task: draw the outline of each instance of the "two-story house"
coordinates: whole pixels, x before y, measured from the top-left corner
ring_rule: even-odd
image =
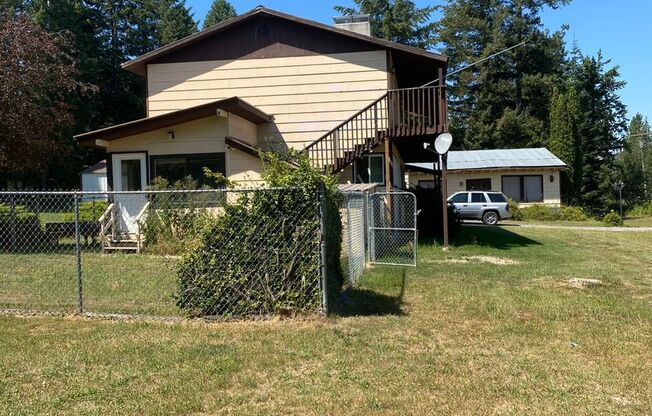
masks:
[[[307,152],[314,166],[328,172],[339,172],[343,183],[376,183],[400,188],[404,186],[404,162],[430,162],[433,155],[423,150],[423,142],[432,142],[437,134],[446,131],[446,95],[444,86],[447,58],[441,55],[371,37],[368,17],[337,18],[334,27],[261,7],[124,63],[123,68],[145,77],[147,83],[146,118],[75,136],[82,145],[103,148],[107,153],[108,187],[113,190],[143,190],[153,178],[160,176],[172,181],[191,175],[201,182],[203,166],[220,172],[243,187],[260,182],[261,165],[257,150],[301,149]]]

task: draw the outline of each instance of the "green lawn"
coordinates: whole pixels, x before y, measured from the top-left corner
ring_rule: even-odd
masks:
[[[578,226],[605,226],[604,222],[593,219],[590,219],[585,221],[537,221],[533,220],[511,221],[512,220],[501,222],[504,224],[526,224],[547,225]],[[624,220],[623,226],[628,227],[652,227],[652,217],[626,217]]]
[[[30,318],[0,317],[0,414],[366,414],[417,415],[444,414],[651,414],[652,402],[652,234],[591,232],[572,230],[466,227],[452,250],[446,253],[426,242],[419,247],[419,266],[415,269],[375,267],[364,276],[359,287],[343,297],[335,317],[210,324],[190,322],[177,324],[36,317]],[[578,289],[567,286],[567,278],[599,278],[603,285]],[[160,262],[154,261],[138,275],[155,274]],[[25,267],[31,267],[31,260],[23,259]]]
[[[135,314],[165,316],[180,316],[181,312],[176,308],[174,299],[175,289],[175,259],[152,255],[104,254],[91,251],[82,253],[82,271],[84,308],[85,312],[102,313]],[[20,254],[0,254],[0,308],[57,311],[64,313],[73,313],[77,311],[77,285],[76,262],[72,248],[54,253]]]

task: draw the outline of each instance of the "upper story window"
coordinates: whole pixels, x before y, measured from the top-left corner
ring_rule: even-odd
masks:
[[[354,179],[354,183],[376,183],[384,185],[385,172],[384,171],[384,154],[368,154],[355,161],[353,167]]]

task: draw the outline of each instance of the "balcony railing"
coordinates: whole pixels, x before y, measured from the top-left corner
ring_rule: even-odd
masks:
[[[386,139],[413,136],[419,136],[439,133],[445,131],[446,115],[446,92],[444,86],[437,86],[391,90],[309,145],[305,148],[314,166],[325,171],[339,171]]]

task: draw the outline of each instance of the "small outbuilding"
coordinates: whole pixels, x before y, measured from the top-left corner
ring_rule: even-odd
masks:
[[[560,193],[560,172],[566,168],[566,164],[546,148],[528,148],[526,149],[504,149],[461,151],[452,151],[448,153],[447,174],[447,184],[448,196],[461,191],[500,191],[514,200],[524,205],[541,204],[552,206],[559,206],[561,202]],[[434,174],[440,171],[436,163],[406,163],[407,181],[411,187],[434,188]]]
[[[105,192],[108,190],[107,173],[107,164],[105,159],[93,165],[88,167],[81,172],[81,189],[85,192]]]

